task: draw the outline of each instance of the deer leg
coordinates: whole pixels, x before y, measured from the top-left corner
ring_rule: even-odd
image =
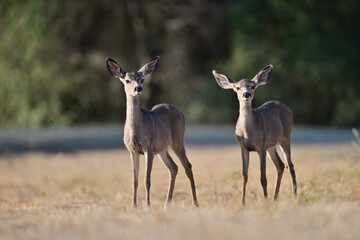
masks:
[[[185,172],[190,182],[192,197],[193,201],[193,205],[197,207],[199,206],[198,203],[196,193],[196,189],[193,174],[192,170],[192,166],[187,157],[186,154],[184,146],[181,146],[178,148],[173,145],[172,148],[175,153],[178,157],[181,163],[185,170]]]
[[[166,208],[166,205],[171,203],[175,184],[175,180],[178,172],[178,167],[173,160],[169,154],[167,150],[165,151],[164,151],[159,154],[161,159],[169,171],[169,187],[166,201],[165,206]]]
[[[243,148],[242,149],[242,205],[245,205],[245,199],[246,189],[246,185],[248,180],[248,176],[249,160],[249,151]]]
[[[279,144],[283,152],[286,159],[288,165],[291,178],[293,187],[293,192],[295,197],[297,194],[297,187],[296,176],[294,166],[291,159],[290,142],[283,142]]]
[[[264,150],[262,150],[258,152],[258,153],[260,160],[260,171],[261,173],[260,178],[261,184],[263,189],[264,197],[267,198],[267,186],[266,169],[266,151]]]
[[[281,181],[284,170],[284,164],[280,158],[276,150],[276,147],[268,149],[268,153],[275,166],[277,170],[277,178],[276,185],[273,197],[273,201],[275,201],[278,197]]]
[[[153,152],[149,151],[145,153],[146,164],[145,173],[145,180],[144,182],[146,190],[146,195],[147,205],[150,206],[150,190],[151,184],[150,180],[152,167],[153,163],[153,159],[154,155]]]
[[[131,152],[130,154],[132,166],[132,174],[133,192],[133,196],[132,200],[133,204],[133,207],[136,207],[137,205],[137,189],[138,185],[139,167],[139,154],[134,152]]]

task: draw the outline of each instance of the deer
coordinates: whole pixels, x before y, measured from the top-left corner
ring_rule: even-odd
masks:
[[[244,79],[236,81],[229,77],[214,70],[212,72],[218,85],[224,89],[232,89],[236,92],[239,103],[239,116],[236,124],[235,133],[236,139],[241,148],[242,164],[242,205],[245,205],[245,201],[246,187],[248,179],[249,159],[249,152],[256,151],[260,160],[260,180],[263,190],[264,198],[267,198],[266,158],[266,154],[271,158],[277,170],[277,178],[273,197],[273,201],[277,200],[279,192],[281,181],[285,166],[278,154],[276,148],[278,145],[284,154],[291,177],[294,197],[297,193],[297,187],[295,171],[291,158],[290,143],[290,139],[293,123],[293,116],[289,107],[279,101],[269,101],[257,108],[252,109],[252,101],[254,97],[254,93],[258,86],[265,85],[271,77],[273,66],[270,64],[264,68],[251,79]]]
[[[123,84],[126,97],[126,118],[124,128],[124,136],[123,140],[126,147],[129,152],[132,165],[132,187],[133,189],[132,202],[133,207],[137,207],[137,194],[139,170],[139,156],[144,154],[146,163],[145,170],[145,176],[144,183],[146,191],[146,200],[147,206],[150,206],[150,195],[151,179],[150,181],[154,155],[158,154],[160,158],[169,171],[169,186],[167,196],[165,203],[165,208],[171,203],[175,184],[175,180],[178,172],[178,166],[171,157],[168,151],[170,147],[179,159],[190,182],[192,197],[192,204],[197,207],[198,203],[196,195],[196,191],[192,168],[192,166],[187,157],[184,145],[185,119],[184,114],[174,106],[169,104],[160,104],[156,105],[150,110],[145,110],[140,107],[140,96],[143,91],[143,87],[144,79],[154,74],[159,64],[160,57],[158,56],[151,60],[137,71],[124,71],[115,61],[110,58],[105,58],[107,69],[112,76],[118,78]]]

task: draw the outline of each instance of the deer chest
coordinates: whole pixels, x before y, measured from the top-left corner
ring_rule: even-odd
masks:
[[[139,137],[135,134],[125,134],[124,137],[124,143],[129,151],[136,152],[143,154],[144,152],[144,144]]]
[[[256,147],[249,138],[246,138],[243,136],[236,135],[236,138],[237,142],[247,150],[250,151],[256,151]]]

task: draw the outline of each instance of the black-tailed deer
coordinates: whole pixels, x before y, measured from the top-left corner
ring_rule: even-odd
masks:
[[[144,78],[152,75],[156,70],[158,66],[160,57],[156,57],[143,66],[140,70],[126,72],[113,60],[109,58],[106,59],[107,68],[111,75],[119,79],[123,83],[127,102],[126,119],[124,129],[124,143],[129,151],[132,162],[133,173],[133,206],[137,206],[137,194],[139,167],[139,154],[145,155],[146,164],[145,171],[145,184],[147,205],[150,205],[150,178],[153,162],[154,155],[158,154],[165,165],[169,170],[170,178],[166,204],[171,203],[178,168],[168,152],[168,148],[171,147],[185,169],[186,174],[190,181],[192,195],[193,205],[198,206],[195,185],[193,176],[192,167],[186,155],[184,144],[185,120],[183,113],[173,106],[168,104],[160,104],[155,106],[149,111],[140,108],[140,101],[139,97],[142,92]]]
[[[243,186],[242,199],[242,204],[245,205],[245,198],[246,186],[248,179],[249,157],[249,151],[255,151],[258,153],[260,160],[261,177],[260,178],[265,198],[267,197],[266,160],[266,151],[277,168],[277,180],[273,198],[275,201],[277,199],[284,168],[284,164],[280,158],[276,150],[278,144],[284,153],[290,171],[293,187],[294,196],[296,195],[297,189],[296,179],[294,167],[291,160],[290,145],[290,138],[293,122],[293,118],[291,110],[284,104],[278,101],[268,101],[256,109],[252,109],[252,100],[254,96],[255,90],[258,86],[266,84],[271,76],[273,66],[269,65],[263,69],[251,80],[247,79],[243,79],[237,82],[233,80],[225,75],[218,73],[214,70],[213,74],[219,86],[225,89],[233,89],[237,94],[239,102],[239,117],[236,126],[235,132],[237,141],[241,147],[243,167],[242,172],[242,182]]]

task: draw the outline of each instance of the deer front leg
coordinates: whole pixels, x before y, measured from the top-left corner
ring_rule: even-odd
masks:
[[[133,204],[133,207],[136,207],[137,205],[137,189],[138,185],[139,167],[139,154],[134,152],[131,152],[130,154],[132,166],[132,174],[133,192],[133,196],[132,200]]]
[[[144,182],[146,190],[146,195],[147,205],[150,206],[150,190],[151,184],[150,180],[151,176],[151,172],[152,168],[154,155],[153,152],[149,151],[145,153],[146,164],[145,171],[145,180]]]
[[[249,151],[242,147],[242,205],[245,205],[245,201],[246,185],[248,180],[248,176],[249,160]]]
[[[267,198],[267,186],[266,169],[266,151],[264,150],[262,150],[258,152],[258,153],[260,160],[260,170],[261,174],[260,178],[261,184],[263,189],[264,197]]]

